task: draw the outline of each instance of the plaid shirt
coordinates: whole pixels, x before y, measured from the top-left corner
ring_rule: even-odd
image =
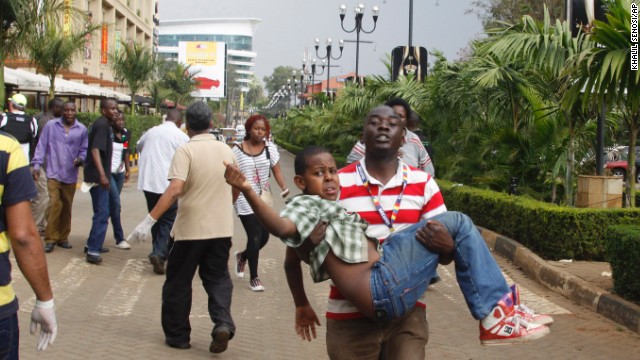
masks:
[[[280,216],[289,219],[296,225],[298,233],[295,238],[281,239],[286,245],[294,248],[300,246],[304,240],[309,236],[318,222],[323,221],[328,224],[324,240],[310,252],[310,271],[314,282],[320,282],[329,279],[328,274],[322,269],[322,265],[330,249],[340,259],[347,263],[360,263],[368,261],[367,244],[367,239],[364,232],[368,225],[357,213],[347,213],[340,204],[334,201],[324,200],[314,195],[298,195],[289,200],[285,209],[281,212]],[[376,243],[379,253],[382,248]]]

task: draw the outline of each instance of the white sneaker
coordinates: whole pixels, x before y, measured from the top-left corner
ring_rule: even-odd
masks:
[[[128,250],[129,249],[131,249],[131,245],[125,240],[123,240],[115,245],[116,248]]]
[[[250,280],[250,289],[255,292],[265,291],[263,290],[265,290],[259,278],[255,278]]]

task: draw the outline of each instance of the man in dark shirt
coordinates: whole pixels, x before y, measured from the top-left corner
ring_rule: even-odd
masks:
[[[84,182],[92,185],[90,191],[94,213],[91,230],[85,248],[87,254],[86,261],[93,264],[99,264],[103,261],[100,254],[109,250],[103,247],[108,226],[109,212],[109,192],[110,184],[113,135],[112,126],[118,115],[117,103],[115,99],[107,98],[100,101],[100,110],[102,115],[90,126],[88,138],[88,150],[84,172]]]

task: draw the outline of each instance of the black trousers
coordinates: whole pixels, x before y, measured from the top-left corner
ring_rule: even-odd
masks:
[[[166,261],[168,245],[171,239],[170,234],[177,214],[178,202],[176,201],[156,222],[151,229],[152,239],[152,251],[148,256],[158,256]],[[146,199],[148,211],[151,212],[159,200],[162,194],[155,193],[147,191],[143,191]]]
[[[249,215],[238,215],[247,235],[247,242],[246,249],[241,253],[241,257],[247,260],[250,271],[250,279],[258,278],[258,272],[259,252],[268,242],[270,234],[260,222],[255,214],[251,214]]]
[[[211,333],[212,337],[223,328],[229,330],[232,338],[235,332],[235,327],[230,311],[233,286],[228,269],[229,254],[231,246],[231,238],[219,238],[217,239],[181,241],[174,241],[169,251],[168,256],[165,281],[162,293],[162,325],[166,341],[175,344],[182,344],[190,341],[191,328],[189,318],[192,302],[192,282],[197,269],[203,285],[208,295],[208,310],[214,327]]]

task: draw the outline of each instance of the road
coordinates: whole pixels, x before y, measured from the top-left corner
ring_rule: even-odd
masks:
[[[237,326],[236,336],[225,353],[214,356],[208,352],[212,325],[207,312],[206,295],[197,276],[193,284],[194,297],[191,315],[192,337],[190,350],[169,349],[165,344],[160,322],[162,276],[154,274],[147,258],[151,246],[149,242],[138,245],[130,250],[117,249],[110,229],[105,245],[110,248],[100,266],[85,263],[83,248],[90,226],[92,213],[89,195],[78,191],[75,198],[70,242],[75,246],[70,251],[58,248],[46,256],[55,296],[59,333],[55,343],[42,354],[35,351],[36,338],[29,335],[29,314],[36,299],[14,262],[14,284],[20,300],[21,359],[166,359],[174,357],[185,359],[217,358],[245,360],[250,359],[326,359],[324,327],[319,328],[318,338],[310,343],[296,337],[293,327],[294,308],[286,283],[283,267],[284,245],[274,236],[260,254],[260,277],[267,290],[261,293],[250,292],[247,279],[238,279],[232,274],[234,286],[232,313]],[[530,280],[505,260],[496,258],[509,282],[516,281],[521,285],[523,299],[531,308],[554,315],[556,322],[552,326],[550,335],[538,341],[519,345],[492,347],[481,347],[478,338],[478,323],[470,316],[456,283],[453,266],[440,267],[439,272],[444,280],[428,290],[428,319],[430,326],[430,339],[427,349],[427,357],[433,359],[636,359],[640,350],[640,336],[580,306]],[[147,214],[144,196],[136,189],[135,176],[122,192],[122,217],[126,234]],[[328,284],[315,284],[305,277],[309,299],[320,317],[325,313]],[[281,162],[285,178],[293,191],[293,157],[283,152]],[[240,222],[235,220],[232,251],[244,249],[245,236]],[[282,208],[283,202],[276,198],[275,207]]]

